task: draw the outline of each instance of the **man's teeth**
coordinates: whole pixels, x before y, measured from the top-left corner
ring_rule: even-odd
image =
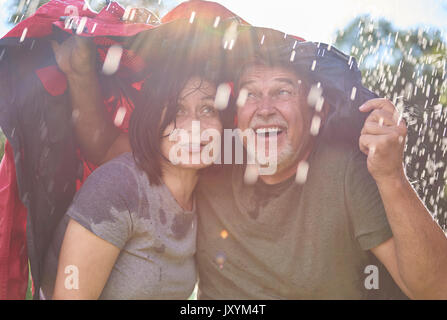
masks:
[[[269,134],[275,133],[277,134],[282,132],[282,129],[277,127],[273,127],[271,128],[260,128],[255,130],[256,134],[264,134],[264,135],[268,133]]]

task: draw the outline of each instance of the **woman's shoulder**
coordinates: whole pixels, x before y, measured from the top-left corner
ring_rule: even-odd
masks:
[[[133,157],[132,153],[128,152],[122,154],[103,164],[94,170],[92,174],[89,177],[96,179],[118,179],[123,178],[138,177],[142,175],[142,171],[138,167]]]
[[[142,180],[142,172],[138,168],[133,157],[132,153],[125,153],[101,165],[92,172],[84,182],[80,191],[88,192],[90,191],[111,193],[110,192],[121,194],[125,193],[129,190],[134,190]]]
[[[138,171],[138,168],[131,152],[126,152],[108,161],[101,165],[93,171],[93,173],[102,172],[104,173],[109,172],[116,172],[120,173],[129,172],[133,172]]]

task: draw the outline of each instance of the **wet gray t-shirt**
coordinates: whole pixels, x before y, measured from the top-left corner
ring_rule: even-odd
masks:
[[[69,218],[72,218],[94,234],[121,249],[118,257],[102,293],[99,299],[188,299],[196,283],[196,272],[194,258],[196,247],[196,221],[195,208],[191,211],[183,211],[165,185],[155,186],[150,185],[146,175],[136,165],[131,153],[126,153],[108,162],[94,171],[88,178],[76,195],[72,204],[56,230],[54,238],[46,257],[42,289],[45,298],[51,298],[57,272],[58,256]]]
[[[197,263],[199,274],[199,299],[384,299],[405,298],[386,270],[369,250],[392,238],[392,232],[387,220],[386,213],[375,181],[368,171],[365,155],[356,147],[334,142],[329,135],[321,136],[308,160],[309,168],[305,185],[297,184],[294,177],[276,185],[267,185],[259,181],[254,185],[245,185],[243,181],[244,169],[242,165],[229,167],[219,172],[203,175],[197,188],[198,212]],[[378,288],[365,285],[371,284],[367,278],[373,267],[377,267]]]

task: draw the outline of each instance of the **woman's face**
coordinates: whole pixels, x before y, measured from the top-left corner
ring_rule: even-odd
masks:
[[[194,77],[189,79],[179,96],[178,105],[178,111],[176,117],[176,121],[171,123],[165,128],[161,142],[161,151],[164,157],[170,160],[171,163],[182,168],[197,169],[203,168],[209,166],[214,158],[220,153],[220,135],[222,131],[222,125],[218,110],[214,106],[214,101],[216,93],[216,85],[198,77]]]

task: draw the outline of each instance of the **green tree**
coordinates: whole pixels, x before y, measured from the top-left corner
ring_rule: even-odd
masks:
[[[386,97],[393,101],[398,109],[402,111],[408,126],[408,136],[405,153],[405,162],[407,175],[423,201],[443,228],[447,229],[447,193],[445,184],[447,172],[445,163],[447,147],[446,129],[447,125],[447,89],[446,72],[447,46],[440,31],[426,28],[420,28],[416,30],[398,30],[387,20],[374,20],[367,16],[355,18],[344,30],[338,32],[335,44],[340,49],[356,58],[363,76],[364,85],[382,97]]]

